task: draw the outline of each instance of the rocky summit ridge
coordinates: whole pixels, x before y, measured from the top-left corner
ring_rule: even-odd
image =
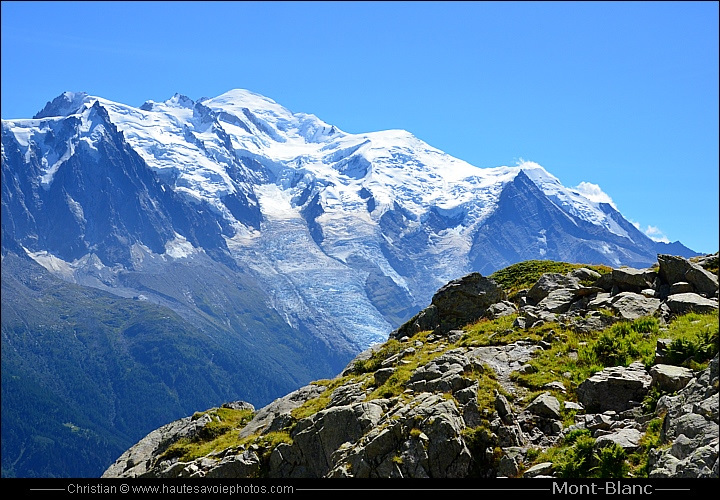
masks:
[[[258,410],[246,402],[229,403],[170,423],[150,433],[109,467],[102,477],[365,478],[396,477],[420,478],[505,477],[718,477],[718,254],[692,260],[661,254],[655,267],[641,269],[575,265],[545,261],[525,262],[485,277],[475,272],[439,288],[430,305],[392,333],[389,340],[360,354],[335,379],[314,381]],[[528,269],[539,275],[526,288]]]

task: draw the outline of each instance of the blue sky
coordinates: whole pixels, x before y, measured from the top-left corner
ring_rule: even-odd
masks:
[[[29,118],[64,90],[83,91],[137,107],[147,100],[163,101],[178,92],[194,98],[217,96],[233,88],[245,88],[271,98],[295,112],[311,113],[347,132],[356,133],[398,128],[407,130],[433,146],[482,168],[515,164],[522,159],[539,163],[569,188],[583,182],[598,184],[626,217],[654,236],[677,240],[700,252],[718,251],[718,121],[718,2],[84,2],[2,2],[1,112],[4,119]]]

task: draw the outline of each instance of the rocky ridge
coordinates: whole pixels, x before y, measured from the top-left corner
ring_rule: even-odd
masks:
[[[718,477],[718,366],[717,343],[718,277],[704,268],[717,269],[717,254],[693,262],[680,257],[659,254],[657,266],[647,269],[622,268],[609,270],[577,266],[568,273],[544,273],[532,287],[508,294],[495,280],[474,273],[441,287],[425,309],[391,334],[388,342],[363,352],[335,379],[314,382],[266,406],[228,432],[233,444],[208,452],[191,451],[204,427],[223,420],[216,408],[160,427],[122,455],[102,477],[379,477],[582,477],[583,471],[568,464],[568,458],[579,452],[572,442],[590,441],[594,458],[616,466],[606,474],[628,473],[628,462],[643,460],[646,477]],[[588,345],[596,347],[617,324],[628,326],[623,335],[635,328],[646,337],[651,329],[658,337],[653,362],[634,361],[607,366],[578,380],[569,372],[546,379],[533,379],[544,366],[539,360],[548,355],[576,360]],[[662,334],[673,329],[674,320],[692,312],[691,322],[700,323],[704,313],[714,348],[713,358],[704,364],[678,362],[672,355],[674,342]],[[242,411],[255,410],[240,401],[226,406]],[[577,347],[567,340],[574,335],[583,340]],[[613,463],[607,457],[621,457]]]

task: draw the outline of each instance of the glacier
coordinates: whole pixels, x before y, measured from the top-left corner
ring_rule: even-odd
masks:
[[[403,130],[349,134],[311,114],[292,112],[270,98],[239,88],[213,98],[191,99],[177,93],[165,102],[147,101],[139,108],[78,92],[66,92],[50,103],[32,119],[3,121],[3,134],[13,139],[28,162],[31,155],[40,159],[39,183],[48,190],[59,170],[82,142],[92,150],[106,132],[96,115],[101,108],[123,138],[164,184],[196,207],[207,207],[223,222],[222,236],[231,259],[253,272],[268,294],[269,302],[293,328],[306,321],[318,322],[317,332],[336,331],[359,350],[384,340],[397,323],[427,302],[434,291],[444,283],[477,269],[478,256],[470,256],[485,225],[498,211],[501,195],[522,171],[546,197],[546,210],[558,210],[570,225],[588,224],[599,231],[595,242],[581,235],[607,264],[653,262],[652,245],[606,202],[604,193],[566,186],[536,162],[526,161],[514,166],[478,167],[444,153]],[[53,255],[35,259],[52,271],[66,277],[75,264],[46,248],[28,248],[29,255]],[[177,230],[164,247],[168,257],[190,259],[198,250]],[[522,258],[558,258],[547,245],[548,233],[536,230]],[[405,306],[391,312],[379,297],[394,293]],[[69,197],[67,203],[79,218],[87,217],[87,209]],[[493,271],[512,259],[483,262],[482,272]],[[112,273],[117,274],[117,262],[102,262]],[[617,246],[643,247],[641,252],[622,250]],[[608,245],[603,234],[621,243]]]

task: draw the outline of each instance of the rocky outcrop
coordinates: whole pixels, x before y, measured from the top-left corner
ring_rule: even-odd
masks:
[[[206,412],[172,422],[153,431],[122,455],[105,472],[102,477],[160,477],[160,469],[164,470],[168,464],[159,465],[164,452],[172,445],[182,439],[191,439],[199,435],[207,425],[213,421],[213,417],[210,411]],[[225,404],[224,407],[241,410],[254,410],[253,406],[246,402],[239,401]],[[169,472],[170,476],[178,475],[179,471],[175,469]]]
[[[393,334],[392,342],[366,350],[350,363],[335,381],[307,385],[257,411],[237,432],[239,445],[188,461],[165,452],[175,441],[196,436],[214,419],[211,411],[174,422],[153,432],[124,454],[106,471],[105,477],[194,477],[357,478],[550,477],[558,473],[550,461],[527,469],[529,450],[557,446],[573,431],[581,430],[593,437],[596,449],[614,445],[630,453],[640,450],[651,419],[663,419],[661,441],[670,445],[651,452],[651,477],[718,477],[718,356],[703,373],[670,364],[664,355],[670,340],[658,339],[657,364],[647,367],[640,362],[604,368],[576,386],[554,380],[542,384],[542,392],[524,400],[529,391],[516,383],[516,375],[536,372],[531,360],[559,340],[554,330],[547,331],[541,340],[524,339],[495,345],[467,343],[463,326],[481,318],[496,318],[518,311],[512,329],[491,335],[519,332],[554,320],[583,331],[599,330],[615,322],[651,315],[670,319],[675,313],[671,301],[691,294],[717,306],[717,290],[710,297],[697,294],[709,282],[697,277],[696,268],[668,259],[661,271],[624,269],[600,276],[588,269],[545,275],[526,293],[518,295],[517,304],[510,303],[497,283],[476,273],[441,287],[430,306]],[[664,394],[653,411],[642,404],[652,390]],[[677,283],[692,283],[693,291],[667,295],[657,292],[687,289]],[[248,409],[239,401],[230,408]],[[572,426],[563,423],[574,416]]]
[[[472,273],[464,277],[450,282],[438,290],[432,298],[431,305],[422,311],[390,335],[391,338],[400,338],[413,335],[423,330],[436,330],[445,332],[462,327],[483,317],[491,306],[500,303],[507,298],[505,293],[496,282],[478,273]]]
[[[688,382],[675,396],[670,395],[664,396],[658,401],[656,414],[664,417],[661,437],[665,443],[672,443],[671,448],[660,448],[652,451],[649,458],[649,477],[719,477],[718,452],[718,356],[714,357],[708,368]]]

